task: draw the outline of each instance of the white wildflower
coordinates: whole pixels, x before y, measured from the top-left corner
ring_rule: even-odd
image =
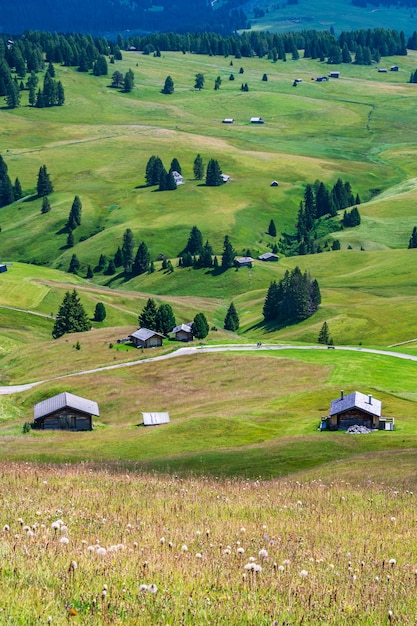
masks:
[[[107,553],[107,552],[106,548],[102,547],[98,547],[96,551],[97,555],[101,556],[105,556]]]
[[[259,558],[267,559],[266,558],[268,557],[268,551],[265,549],[261,549],[258,554]]]
[[[188,548],[186,544],[183,544],[181,548],[182,553],[183,552],[187,552],[188,550]]]
[[[393,566],[396,565],[396,560],[395,558],[391,558],[389,561],[389,565]]]
[[[147,586],[147,591],[153,594],[157,593],[157,585],[153,583]]]
[[[64,544],[62,545],[67,545],[69,543],[69,539],[65,536],[60,538],[59,543]]]
[[[304,569],[300,571],[299,575],[303,578],[308,576],[308,571]]]

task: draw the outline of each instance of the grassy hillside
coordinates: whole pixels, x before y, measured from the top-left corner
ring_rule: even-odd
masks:
[[[96,78],[61,66],[55,69],[66,90],[66,104],[60,108],[3,110],[0,140],[12,180],[18,175],[27,198],[0,210],[0,258],[13,264],[0,278],[0,359],[1,385],[54,379],[12,398],[0,395],[0,443],[4,459],[121,461],[132,467],[213,473],[273,476],[323,467],[338,460],[415,448],[416,442],[415,364],[388,356],[321,350],[196,355],[76,377],[58,379],[77,372],[146,358],[149,354],[117,345],[117,340],[137,328],[137,317],[149,296],[172,305],[178,322],[185,322],[204,310],[211,328],[207,343],[314,343],[325,320],[337,345],[386,347],[406,342],[400,349],[414,353],[417,339],[415,250],[406,250],[412,229],[417,224],[415,164],[417,139],[415,124],[415,86],[406,82],[417,65],[417,54],[383,60],[385,65],[400,63],[399,73],[378,74],[375,67],[340,66],[341,78],[320,84],[310,79],[329,71],[329,67],[311,59],[273,63],[265,59],[240,60],[166,53],[160,59],[127,52],[123,61],[113,66],[123,72],[133,68],[136,87],[130,95],[109,89],[109,77]],[[253,268],[232,269],[222,273],[177,267],[176,259],[195,223],[220,257],[225,234],[229,235],[238,254],[266,252],[283,232],[292,232],[306,184],[319,179],[332,186],[340,176],[362,198],[360,227],[322,235],[323,247],[338,237],[342,250],[307,256],[281,258],[278,264],[255,262]],[[357,439],[338,433],[329,436],[316,431],[320,419],[341,389],[369,391],[383,400],[384,414],[396,416],[398,430]],[[282,328],[263,325],[262,308],[268,285],[298,265],[318,279],[323,296],[319,312],[303,323]],[[32,433],[22,436],[22,424],[32,419],[33,403],[64,389],[98,400],[102,413],[93,433]],[[147,241],[157,271],[135,278],[97,273],[92,280],[84,279],[88,263],[95,268],[101,255],[113,256],[127,227],[134,231],[136,243]],[[76,287],[90,318],[98,301],[105,304],[108,316],[90,332],[51,340],[52,321],[66,290]],[[144,186],[145,165],[152,154],[159,155],[167,168],[175,156],[182,165],[185,184],[169,193]],[[192,164],[197,152],[205,159],[216,158],[232,180],[219,188],[209,188],[193,178]],[[41,215],[41,201],[33,196],[39,167],[46,164],[56,191],[50,196],[52,212]],[[146,430],[137,427],[143,410],[169,410],[173,419],[165,430]],[[75,194],[82,198],[82,225],[75,230],[75,247],[66,246],[65,223]],[[222,330],[224,314],[233,299],[242,322],[238,335]],[[168,74],[174,78],[175,92],[170,97],[159,93]],[[74,252],[82,262],[79,277],[66,272]],[[175,265],[172,273],[163,272],[158,254],[169,256]],[[207,83],[201,92],[193,89],[195,74],[203,71]],[[151,356],[169,354],[177,346],[168,340]],[[271,218],[278,228],[277,239],[265,234]],[[248,119],[256,114],[265,118],[265,125],[251,125]],[[219,91],[212,89],[219,74],[223,81]],[[234,117],[234,125],[221,124],[223,117]],[[240,92],[240,83],[248,82],[249,93]],[[304,80],[293,88],[295,76]],[[275,178],[280,187],[269,186]]]
[[[268,30],[272,32],[279,32],[298,31],[307,29],[326,30],[333,28],[338,35],[343,30],[347,31],[380,27],[391,29],[402,30],[409,35],[416,29],[417,23],[415,12],[412,7],[400,6],[385,6],[370,4],[364,7],[355,6],[350,2],[343,0],[332,0],[325,4],[317,0],[299,0],[295,3],[278,4],[265,0],[246,5],[246,10],[253,30]],[[254,11],[255,7],[264,11],[264,15],[260,18]]]

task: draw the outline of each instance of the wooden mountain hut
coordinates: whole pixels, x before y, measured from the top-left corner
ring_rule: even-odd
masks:
[[[92,421],[93,416],[99,416],[99,409],[96,402],[67,392],[63,392],[38,403],[34,407],[34,428],[46,430],[50,429],[57,430],[83,431],[92,430],[93,426]]]

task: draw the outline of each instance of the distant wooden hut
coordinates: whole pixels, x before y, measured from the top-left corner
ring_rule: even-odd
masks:
[[[253,124],[264,124],[264,121],[262,117],[251,117],[250,119],[250,123]]]
[[[138,348],[147,348],[158,347],[162,346],[164,336],[158,332],[144,328],[140,328],[129,336],[129,338],[134,346]]]
[[[59,430],[82,431],[92,430],[92,420],[93,416],[99,416],[99,409],[96,402],[67,392],[63,392],[38,403],[34,407],[34,428],[37,429],[50,430],[48,429]]]
[[[186,342],[193,341],[194,337],[192,329],[192,324],[180,324],[174,328],[171,332],[175,335],[175,340],[180,341]]]
[[[248,256],[244,257],[239,257],[235,258],[234,262],[237,267],[252,267],[252,264],[254,260],[252,257]]]
[[[7,265],[5,264],[0,264],[0,273],[3,273],[7,271]]]
[[[267,252],[263,254],[259,256],[258,255],[258,259],[265,262],[278,262],[279,258],[280,257],[276,254],[269,252]]]

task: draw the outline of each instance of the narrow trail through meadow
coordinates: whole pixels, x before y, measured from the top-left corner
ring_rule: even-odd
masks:
[[[42,383],[83,375],[98,373],[111,370],[135,366],[152,362],[162,361],[178,357],[196,354],[235,351],[239,352],[256,351],[301,350],[327,350],[328,346],[319,346],[315,345],[307,346],[285,345],[268,344],[259,346],[256,344],[230,344],[228,345],[198,346],[192,346],[182,347],[174,352],[164,355],[137,360],[125,363],[116,364],[78,372],[19,385],[0,386],[0,395],[8,395],[28,390]],[[392,351],[344,346],[338,346],[337,350],[371,353],[381,355],[413,361],[417,362],[417,356]]]

